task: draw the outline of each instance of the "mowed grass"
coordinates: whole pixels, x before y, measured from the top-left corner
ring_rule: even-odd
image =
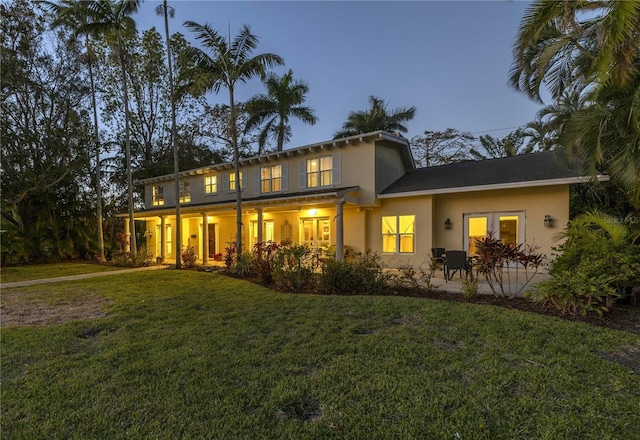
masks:
[[[503,308],[400,297],[348,297],[282,294],[239,280],[201,272],[165,270],[130,274],[27,288],[2,289],[3,298],[23,295],[27,301],[63,304],[104,298],[105,317],[74,321],[52,326],[2,328],[2,438],[57,439],[182,439],[327,439],[624,439],[640,438],[640,376],[627,366],[613,361],[617,354],[640,346],[640,336]]]
[[[6,267],[0,268],[0,281],[3,283],[8,283],[48,278],[63,277],[63,276],[76,275],[99,272],[102,272],[125,269],[122,267],[111,266],[102,264],[80,263],[61,263],[57,264],[37,265]]]

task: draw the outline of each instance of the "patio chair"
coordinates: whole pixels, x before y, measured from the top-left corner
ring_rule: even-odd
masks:
[[[437,267],[441,266],[443,271],[443,276],[445,272],[445,258],[444,256],[445,252],[445,248],[435,247],[437,248],[431,248],[432,256],[434,264],[433,263],[432,272],[432,276],[435,271]]]
[[[455,250],[451,251],[451,250],[446,252],[446,279],[451,280],[453,275],[458,271],[461,279],[463,270],[466,278],[468,275],[469,266],[466,251]]]

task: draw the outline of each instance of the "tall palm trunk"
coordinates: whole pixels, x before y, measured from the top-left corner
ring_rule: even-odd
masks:
[[[118,56],[120,61],[122,81],[125,116],[125,138],[126,149],[125,153],[128,193],[129,233],[130,231],[130,252],[135,263],[137,255],[137,248],[135,230],[134,214],[133,191],[131,160],[130,126],[129,121],[129,103],[125,63],[124,55],[123,54],[124,50],[122,42],[121,32],[118,29],[117,36],[119,53]]]
[[[88,59],[88,68],[90,83],[92,103],[95,134],[95,149],[96,171],[96,187],[97,209],[97,215],[98,229],[97,233],[98,237],[98,257],[100,262],[106,261],[104,249],[103,221],[102,208],[101,170],[100,159],[100,146],[98,122],[96,96],[92,64],[93,66],[93,54],[88,35],[86,36],[86,44]]]
[[[238,136],[237,129],[236,106],[235,108],[233,85],[229,89],[230,111],[230,126],[232,139],[232,143],[234,155],[235,186],[236,196],[236,212],[237,234],[236,242],[238,253],[242,252],[242,231],[243,227],[242,220],[242,203],[241,199],[242,192],[240,174]]]
[[[173,71],[170,43],[169,38],[170,38],[168,20],[168,9],[167,0],[163,0],[163,11],[165,30],[167,53],[169,81],[170,85],[171,115],[171,144],[173,152],[176,202],[175,214],[176,218],[175,224],[176,238],[176,268],[181,269],[181,221],[180,208],[179,185],[179,158],[176,140],[176,114],[174,90]],[[203,257],[205,251],[203,249]],[[203,228],[207,227],[205,224]]]

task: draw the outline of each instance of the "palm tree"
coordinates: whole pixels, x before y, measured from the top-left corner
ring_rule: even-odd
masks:
[[[470,154],[476,158],[482,160],[492,158],[510,157],[522,154],[527,154],[533,152],[533,144],[524,145],[524,141],[526,136],[522,129],[518,129],[501,138],[495,138],[490,135],[484,135],[479,137],[480,145],[487,154],[485,154],[474,148],[470,149]]]
[[[615,84],[624,85],[631,81],[637,70],[637,60],[640,54],[640,2],[576,0],[566,1],[554,1],[536,0],[527,10],[521,22],[514,46],[514,64],[511,71],[510,82],[513,87],[523,92],[536,101],[541,102],[540,89],[543,84],[548,85],[554,99],[560,98],[566,91],[575,90],[581,91],[591,83],[603,84],[610,81]]]
[[[304,102],[309,89],[308,85],[302,81],[294,81],[292,69],[286,74],[280,77],[273,73],[268,75],[263,82],[267,90],[267,94],[258,95],[247,102],[248,110],[250,114],[245,130],[249,130],[264,123],[259,136],[259,154],[261,154],[268,137],[273,135],[277,142],[277,151],[282,151],[284,143],[289,141],[291,137],[291,128],[288,123],[291,116],[295,117],[310,125],[314,125],[317,121],[314,111],[309,107],[300,105]]]
[[[176,201],[175,213],[176,217],[175,225],[176,237],[176,247],[178,255],[176,257],[176,268],[181,269],[181,259],[178,254],[181,254],[181,226],[180,203],[179,193],[180,189],[179,184],[179,159],[176,138],[176,111],[172,61],[168,20],[169,16],[173,18],[175,12],[174,8],[167,5],[167,0],[163,0],[162,4],[157,6],[156,10],[156,14],[163,15],[164,20],[167,56],[168,69],[170,88],[171,110],[171,144],[173,152],[174,168],[174,173]]]
[[[235,88],[238,83],[245,83],[252,78],[257,77],[264,78],[266,74],[266,69],[273,66],[282,65],[284,61],[280,56],[269,53],[259,54],[252,57],[253,52],[259,41],[258,37],[252,34],[248,26],[244,25],[239,33],[232,41],[221,36],[208,24],[202,25],[188,20],[184,25],[193,32],[196,37],[210,54],[199,48],[192,48],[191,55],[193,66],[183,73],[189,78],[187,88],[191,94],[198,96],[210,91],[219,92],[221,88],[227,89],[229,96],[230,117],[229,124],[233,150],[236,187],[237,245],[238,251],[242,252],[242,229],[241,184],[239,162],[237,115],[234,94]]]
[[[636,209],[640,209],[640,111],[640,72],[634,80],[624,87],[618,87],[608,84],[593,90],[586,95],[586,104],[572,113],[571,117],[566,122],[560,135],[560,141],[565,147],[568,157],[578,156],[584,171],[594,176],[605,168],[617,182],[626,189],[628,198]]]
[[[416,107],[394,109],[391,113],[387,113],[387,106],[383,100],[374,96],[369,97],[370,108],[365,111],[358,111],[350,113],[347,120],[339,131],[334,134],[335,139],[381,130],[392,132],[406,133],[408,130],[404,124],[414,118],[416,111]]]
[[[123,92],[125,119],[126,166],[127,170],[128,204],[130,235],[130,251],[135,262],[137,253],[134,216],[132,171],[131,166],[131,153],[129,104],[126,68],[126,49],[123,43],[122,33],[135,31],[135,22],[130,16],[138,10],[141,0],[93,0],[86,7],[89,19],[86,23],[78,28],[78,32],[100,35],[115,33],[118,59],[121,69],[121,77]]]
[[[54,13],[56,17],[53,23],[54,27],[65,25],[79,34],[84,33],[86,51],[86,59],[89,75],[93,116],[95,151],[96,173],[96,194],[97,204],[96,209],[97,221],[98,257],[100,262],[106,261],[104,247],[102,203],[101,168],[100,159],[100,144],[96,97],[96,93],[93,70],[93,64],[95,60],[95,56],[90,39],[91,35],[86,30],[86,26],[89,21],[88,3],[84,1],[70,0],[63,0],[59,3],[54,3],[46,1],[42,2],[48,9]],[[85,29],[83,33],[80,29]]]
[[[572,160],[574,155],[581,159],[585,169],[594,174],[600,169],[606,169],[614,180],[626,187],[629,199],[636,207],[640,207],[640,124],[638,119],[640,75],[640,2],[595,1],[585,0],[554,2],[538,0],[531,5],[523,18],[514,48],[514,66],[511,72],[510,84],[541,103],[540,89],[544,83],[548,86],[559,110],[548,122],[556,129],[568,160]],[[562,102],[566,97],[571,97],[571,102]]]
[[[545,121],[540,118],[537,119],[526,124],[526,125],[522,132],[523,136],[524,137],[529,139],[528,144],[539,151],[547,151],[553,149],[557,142],[557,138],[555,137],[555,133],[549,130],[549,126],[546,121]]]

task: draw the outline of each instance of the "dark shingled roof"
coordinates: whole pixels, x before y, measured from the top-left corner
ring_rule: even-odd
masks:
[[[550,151],[503,158],[465,162],[433,167],[420,168],[412,172],[407,173],[381,192],[382,195],[421,191],[446,192],[447,189],[508,184],[512,183],[541,181],[557,179],[567,179],[581,177],[578,172],[569,168],[561,163],[554,152]]]

